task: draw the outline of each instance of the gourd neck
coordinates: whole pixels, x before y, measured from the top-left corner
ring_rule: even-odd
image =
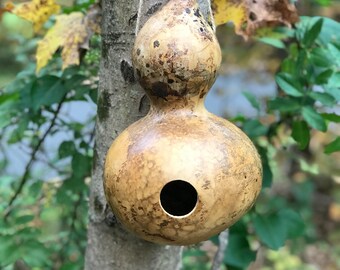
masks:
[[[171,113],[171,112],[188,114],[193,113],[198,113],[206,110],[204,104],[204,97],[205,96],[201,97],[198,95],[190,97],[186,96],[183,97],[171,96],[166,97],[168,98],[150,97],[151,103],[150,113]]]

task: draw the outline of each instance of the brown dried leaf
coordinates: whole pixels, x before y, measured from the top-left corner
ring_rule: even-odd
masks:
[[[236,33],[241,35],[247,38],[255,34],[258,28],[267,27],[271,27],[279,25],[284,25],[291,26],[291,24],[295,23],[299,20],[296,8],[294,4],[290,3],[290,0],[239,0],[241,1],[233,0],[212,0],[212,7],[216,25],[223,24],[231,20],[234,24]]]
[[[245,34],[247,36],[254,34],[258,28],[267,27],[271,27],[279,25],[283,25],[290,26],[294,23],[298,22],[299,19],[296,8],[294,4],[290,3],[290,0],[253,0],[247,0],[248,4],[248,8],[247,9],[248,13],[247,26],[244,32],[241,32],[241,34]]]

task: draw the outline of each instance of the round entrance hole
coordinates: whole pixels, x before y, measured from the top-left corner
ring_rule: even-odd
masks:
[[[179,217],[184,216],[192,212],[196,205],[198,197],[196,189],[189,183],[185,181],[181,180],[175,180],[166,184],[162,189],[160,195],[160,201],[161,205],[166,213],[170,215]]]

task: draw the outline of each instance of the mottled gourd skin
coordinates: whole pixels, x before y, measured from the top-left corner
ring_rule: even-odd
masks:
[[[204,97],[216,78],[216,72],[221,60],[220,48],[211,27],[205,22],[194,1],[171,1],[149,20],[138,34],[133,51],[133,62],[143,87],[151,100],[151,108],[148,115],[130,126],[114,141],[107,154],[104,176],[104,188],[107,200],[115,214],[125,227],[145,240],[163,244],[184,245],[194,244],[207,239],[232,225],[252,207],[261,189],[262,179],[262,170],[261,161],[253,144],[241,130],[231,123],[208,112],[204,107]],[[165,185],[175,180],[182,180],[191,185],[197,192],[197,201],[190,212],[181,215],[173,215],[162,206],[161,193]]]
[[[151,98],[157,97],[163,98],[170,95],[180,97],[195,95],[198,93],[203,97],[214,82],[216,78],[216,73],[221,61],[221,54],[219,45],[215,35],[211,27],[204,19],[194,1],[170,1],[170,3],[163,8],[161,12],[150,18],[140,31],[136,39],[132,54],[134,66],[140,79],[140,83]]]

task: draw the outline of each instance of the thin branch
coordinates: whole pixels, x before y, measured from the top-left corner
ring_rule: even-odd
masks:
[[[18,187],[14,194],[11,198],[5,211],[4,220],[6,220],[10,214],[12,210],[12,206],[14,202],[18,196],[21,192],[24,186],[28,179],[29,174],[31,167],[34,162],[36,155],[38,152],[41,146],[45,140],[47,136],[53,127],[57,118],[63,103],[64,103],[66,96],[67,95],[65,95],[58,105],[51,122],[48,128],[38,142],[38,143],[32,151],[30,159],[25,168],[25,171],[21,179]]]
[[[221,232],[218,238],[219,240],[219,244],[218,249],[214,258],[211,270],[219,270],[222,263],[223,262],[224,254],[228,244],[229,231],[228,229],[222,232]]]

